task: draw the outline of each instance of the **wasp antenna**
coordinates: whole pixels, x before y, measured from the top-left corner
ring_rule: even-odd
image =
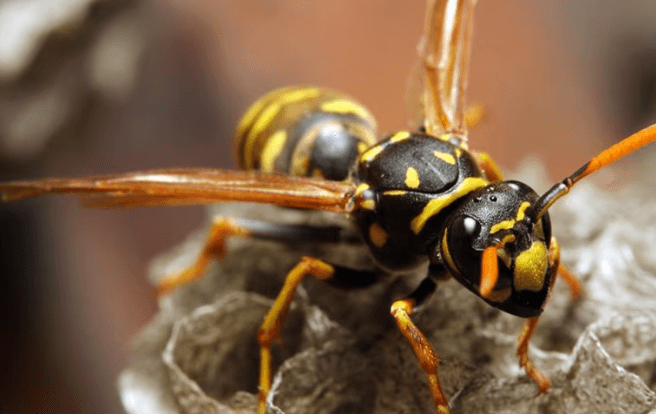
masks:
[[[527,210],[526,214],[530,219],[535,224],[555,202],[569,192],[571,187],[585,177],[600,169],[656,140],[656,124],[653,124],[627,137],[621,141],[599,153],[571,175],[555,185],[544,194]]]

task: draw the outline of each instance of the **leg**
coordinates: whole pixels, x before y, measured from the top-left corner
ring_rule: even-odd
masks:
[[[528,343],[533,334],[538,321],[539,317],[527,319],[521,332],[517,340],[517,353],[519,357],[520,366],[524,369],[528,377],[536,383],[539,389],[538,396],[546,392],[550,386],[550,382],[548,378],[533,365],[528,356]]]
[[[208,267],[210,260],[222,257],[225,251],[225,241],[228,236],[237,236],[248,237],[250,234],[249,230],[239,225],[231,218],[219,217],[215,217],[202,250],[194,263],[183,271],[177,274],[169,276],[162,280],[157,287],[157,295],[162,296],[187,283],[202,277]]]
[[[503,174],[500,169],[496,163],[490,155],[484,152],[474,152],[477,162],[479,166],[483,171],[488,179],[493,182],[503,181]]]
[[[445,414],[450,413],[447,399],[442,390],[437,371],[439,359],[439,357],[424,335],[416,326],[410,318],[415,308],[421,304],[435,289],[435,283],[429,279],[425,279],[419,287],[410,297],[394,302],[391,308],[391,313],[399,329],[410,345],[423,371],[426,372],[429,389],[438,414]]]
[[[548,389],[550,385],[549,379],[535,367],[528,357],[528,343],[533,334],[538,322],[539,317],[527,319],[521,332],[517,340],[517,353],[519,358],[520,366],[524,368],[528,377],[536,383],[539,389],[539,395],[545,393]],[[565,268],[560,262],[560,247],[558,241],[552,236],[549,252],[549,267],[553,273],[551,284],[553,284],[557,275],[561,275],[569,285],[575,298],[579,296],[581,291],[580,284],[576,278],[570,273]]]
[[[310,257],[303,257],[295,267],[288,273],[283,286],[271,309],[267,314],[257,333],[257,337],[260,348],[260,372],[257,414],[264,414],[266,410],[266,399],[271,387],[271,353],[270,349],[271,343],[279,338],[283,323],[293,299],[294,294],[297,287],[306,275],[312,275],[321,280],[329,279],[335,274],[335,267],[318,259]]]
[[[558,269],[557,274],[566,282],[569,287],[571,291],[572,299],[575,300],[581,296],[582,292],[582,288],[580,283],[576,276],[567,270],[565,266],[560,262],[560,247],[558,242],[554,236],[551,240],[550,255],[550,263],[558,263]]]

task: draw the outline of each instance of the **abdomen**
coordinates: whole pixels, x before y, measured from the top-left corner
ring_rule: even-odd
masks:
[[[272,91],[255,102],[245,113],[239,123],[235,138],[236,157],[239,168],[249,170],[254,169],[269,173],[273,172],[284,173],[297,176],[315,176],[337,181],[347,179],[350,171],[360,154],[376,143],[376,122],[368,110],[348,96],[329,90],[310,87],[286,87]]]

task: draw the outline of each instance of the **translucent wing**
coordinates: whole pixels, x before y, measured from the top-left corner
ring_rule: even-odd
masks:
[[[465,122],[465,96],[467,84],[471,42],[473,9],[477,0],[428,0],[424,32],[418,47],[419,59],[414,68],[409,80],[406,99],[411,120],[423,125],[428,133],[437,136],[447,132],[466,136],[467,130]]]
[[[231,201],[267,203],[286,207],[303,208],[345,213],[349,212],[351,196],[355,187],[352,183],[265,174],[256,172],[234,171],[215,169],[166,169],[75,179],[51,178],[37,181],[17,182],[0,184],[0,192],[4,201],[8,201],[45,194],[60,193],[71,193],[80,196],[82,202],[88,206],[105,208],[126,207],[192,205]]]

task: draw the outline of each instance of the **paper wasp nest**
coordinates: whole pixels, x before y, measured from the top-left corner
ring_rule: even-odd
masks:
[[[432,299],[414,318],[442,358],[439,374],[454,413],[644,413],[656,410],[656,214],[653,189],[647,181],[613,193],[603,191],[585,181],[551,210],[554,232],[562,244],[562,260],[579,277],[585,289],[583,297],[573,303],[567,286],[559,280],[531,343],[530,357],[553,381],[548,394],[535,398],[537,388],[518,366],[515,341],[523,321],[492,308],[452,280],[442,283]],[[288,271],[304,253],[362,267],[369,260],[363,248],[350,246],[338,248],[311,244],[286,246],[266,241],[230,239],[228,257],[212,266],[206,278],[180,289],[160,302],[161,311],[136,341],[133,360],[118,382],[125,409],[130,413],[250,413],[255,411],[259,356],[255,333]],[[275,371],[270,399],[277,413],[434,413],[425,378],[410,348],[395,327],[388,311],[392,300],[410,292],[418,280],[377,285],[367,289],[343,292],[308,277],[301,287],[286,322],[282,345],[274,347]],[[325,219],[325,214],[283,210],[267,206],[221,205],[214,213],[296,222],[314,222]],[[152,265],[155,279],[193,260],[204,238],[205,229]],[[540,180],[540,169],[534,166],[515,176],[543,190],[549,185]]]

